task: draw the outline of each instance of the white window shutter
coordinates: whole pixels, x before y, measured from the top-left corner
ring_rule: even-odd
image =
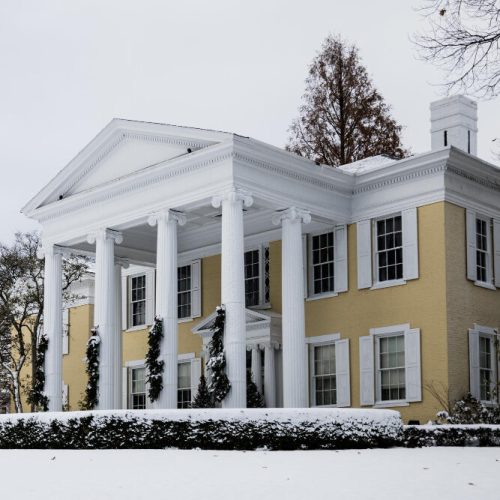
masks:
[[[342,339],[335,342],[336,377],[337,391],[337,407],[348,407],[351,405],[350,392],[350,375],[349,352],[349,339]]]
[[[191,317],[194,318],[200,317],[202,313],[201,309],[201,260],[197,259],[199,260],[194,260],[191,264]]]
[[[146,297],[146,325],[152,325],[154,321],[155,309],[155,270],[153,269],[145,272]]]
[[[128,319],[129,315],[128,314],[129,307],[128,298],[128,276],[122,276],[121,297],[121,301],[122,323],[122,329],[125,330],[129,328]]]
[[[64,308],[63,311],[63,349],[62,354],[65,355],[69,354],[69,332],[70,328],[69,317],[69,308]]]
[[[335,292],[344,292],[348,290],[348,265],[347,242],[347,225],[340,225],[335,227],[334,236],[334,280]]]
[[[308,235],[303,234],[302,237],[302,255],[303,269],[304,291],[304,298],[307,298],[309,294],[308,291],[309,282],[308,277],[308,239]]]
[[[360,360],[360,405],[373,405],[375,401],[374,390],[374,341],[373,336],[364,336],[359,338]]]
[[[476,281],[477,280],[476,263],[476,213],[471,210],[466,210],[466,229],[467,251],[467,277],[469,280]]]
[[[372,285],[372,256],[371,233],[371,220],[364,220],[357,223],[357,265],[358,289],[370,288]]]
[[[195,358],[191,360],[190,368],[191,367],[191,400],[193,403],[196,396],[201,375],[201,358]]]
[[[405,280],[417,279],[419,276],[418,237],[417,207],[402,211],[402,228],[403,250],[403,276]]]
[[[494,282],[495,286],[500,288],[500,220],[494,218],[493,223],[493,244],[494,266]]]
[[[62,404],[64,409],[66,409],[68,407],[69,403],[69,392],[68,385],[63,383],[62,386]]]
[[[417,328],[405,331],[404,337],[405,351],[405,368],[406,390],[406,400],[410,402],[422,401],[421,372],[420,337],[420,330]]]
[[[128,381],[128,371],[129,371],[127,367],[123,367],[122,370],[122,409],[128,409],[128,390],[129,386]]]
[[[470,392],[473,397],[480,400],[480,366],[479,343],[479,331],[471,329],[469,331],[469,358],[470,380]]]

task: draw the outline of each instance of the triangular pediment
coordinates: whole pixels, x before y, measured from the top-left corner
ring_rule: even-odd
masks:
[[[61,199],[89,191],[157,165],[220,143],[232,137],[230,133],[170,125],[114,119],[36,196],[23,208],[23,212],[28,214],[33,210]]]

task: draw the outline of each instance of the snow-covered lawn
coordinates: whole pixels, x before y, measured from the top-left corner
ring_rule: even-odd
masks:
[[[263,500],[356,499],[406,499],[445,500],[476,499],[487,500],[500,498],[500,448],[439,448],[368,450],[270,452],[262,451],[136,450],[110,451],[0,450],[0,475],[2,479],[2,498],[50,500],[129,499]]]

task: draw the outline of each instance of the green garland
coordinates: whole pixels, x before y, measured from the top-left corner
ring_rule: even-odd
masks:
[[[27,399],[29,404],[34,406],[38,411],[48,411],[48,406],[49,398],[44,394],[45,382],[45,359],[49,341],[48,340],[47,336],[42,334],[38,342],[36,350],[36,368],[31,391],[30,391]]]
[[[209,386],[209,390],[214,401],[221,403],[229,392],[231,385],[229,380],[225,372],[226,361],[224,351],[224,346],[223,342],[225,319],[225,311],[221,305],[216,310],[217,313],[212,331],[212,337],[209,346],[209,360],[207,364],[207,368],[211,373],[211,381]]]
[[[159,317],[155,317],[154,324],[149,332],[148,339],[148,351],[146,356],[147,378],[147,382],[149,386],[148,395],[151,402],[157,401],[163,388],[163,380],[164,362],[163,360],[159,361],[161,342],[163,338],[163,322]]]
[[[95,409],[98,403],[99,362],[99,357],[101,340],[98,332],[98,328],[97,326],[91,329],[91,336],[87,342],[86,355],[86,372],[88,376],[88,382],[86,387],[83,401],[80,402],[82,409],[87,410]]]

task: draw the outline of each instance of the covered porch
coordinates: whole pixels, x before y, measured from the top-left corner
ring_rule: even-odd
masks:
[[[221,301],[226,311],[224,346],[231,389],[223,404],[227,408],[246,407],[246,349],[252,350],[252,364],[256,372],[258,355],[264,348],[264,380],[255,373],[257,386],[263,387],[268,406],[276,406],[276,383],[271,376],[277,348],[282,355],[283,407],[307,407],[307,365],[304,311],[304,225],[314,232],[348,221],[351,177],[251,139],[232,134],[155,124],[114,120],[22,210],[42,224],[45,261],[45,332],[49,339],[46,367],[46,388],[50,410],[56,411],[62,408],[62,258],[65,253],[81,253],[95,258],[95,293],[94,322],[101,338],[99,377],[99,409],[121,408],[122,381],[121,350],[123,324],[122,267],[135,264],[156,269],[154,314],[162,320],[165,335],[161,347],[161,358],[164,362],[163,389],[155,407],[175,409],[177,400],[178,308],[178,267],[185,261],[221,254]],[[282,281],[281,318],[246,308],[244,251],[247,247],[272,240],[282,240]],[[206,341],[211,311],[202,311],[203,320],[192,330]]]

